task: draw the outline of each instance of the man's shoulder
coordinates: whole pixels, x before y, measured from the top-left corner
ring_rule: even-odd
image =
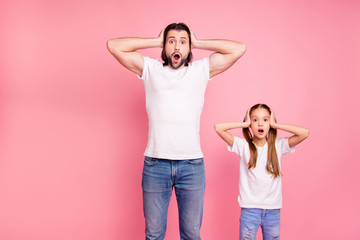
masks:
[[[209,60],[209,57],[204,57],[204,58],[196,60],[193,61],[189,63],[189,66],[194,66],[208,64]]]
[[[154,63],[160,63],[161,64],[159,60],[158,59],[154,59],[154,58],[148,56],[144,56],[144,61]]]
[[[152,58],[147,56],[144,56],[144,67],[151,68],[163,68],[163,64],[157,59]]]

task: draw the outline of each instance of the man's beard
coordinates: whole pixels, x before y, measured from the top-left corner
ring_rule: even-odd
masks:
[[[188,55],[184,58],[180,53],[176,52],[174,52],[174,53],[169,56],[170,55],[166,55],[168,62],[168,63],[172,68],[177,69],[183,66],[185,63],[188,56]],[[181,61],[177,62],[178,63],[173,62],[173,55],[175,54],[179,54],[177,55],[181,56]]]

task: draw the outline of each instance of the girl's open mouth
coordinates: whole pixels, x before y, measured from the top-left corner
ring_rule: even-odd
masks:
[[[262,129],[258,129],[258,131],[260,134],[264,133],[264,130]]]

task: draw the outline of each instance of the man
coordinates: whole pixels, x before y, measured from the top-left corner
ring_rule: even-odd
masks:
[[[124,67],[138,75],[144,84],[146,97],[146,106],[149,122],[148,142],[146,147],[142,181],[144,214],[146,223],[146,239],[164,239],[166,231],[167,215],[169,203],[173,187],[175,190],[179,213],[180,237],[183,239],[200,240],[200,230],[202,219],[205,182],[205,174],[199,134],[200,117],[204,101],[205,90],[209,80],[230,67],[245,53],[246,48],[243,43],[227,40],[198,40],[184,23],[173,23],[166,27],[157,38],[120,38],[109,40],[107,44],[109,51]],[[162,56],[163,63],[148,57],[144,57],[135,50],[162,46]],[[192,55],[191,50],[195,48],[215,51],[208,57],[191,63]]]

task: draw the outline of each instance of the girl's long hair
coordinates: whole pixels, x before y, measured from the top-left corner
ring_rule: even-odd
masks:
[[[275,145],[277,134],[277,130],[273,128],[270,127],[267,138],[268,148],[268,152],[266,168],[267,172],[272,175],[275,178],[280,176],[280,168],[276,150]],[[249,165],[248,169],[252,169],[256,167],[257,159],[257,150],[255,145],[253,142],[253,137],[251,133],[249,128],[243,128],[243,134],[245,138],[249,145],[250,151],[250,159],[248,165]],[[251,116],[251,114],[255,109],[262,108],[266,109],[269,113],[271,116],[271,111],[269,107],[265,104],[257,104],[253,106],[252,106],[250,110],[249,111],[249,116]]]

